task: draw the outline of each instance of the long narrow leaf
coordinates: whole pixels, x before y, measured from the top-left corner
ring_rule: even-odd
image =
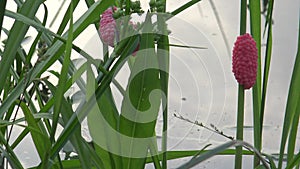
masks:
[[[72,1],[71,1],[67,10],[65,13],[65,14],[62,21],[61,22],[57,32],[58,35],[61,35],[62,34],[64,30],[67,25],[68,21],[70,21],[70,13],[74,13],[73,12],[76,8],[79,2],[79,0],[74,0]]]
[[[251,0],[249,4],[250,10],[250,21],[251,33],[253,37],[256,42],[256,44],[258,51],[258,63],[257,74],[256,83],[253,87],[252,89],[253,97],[253,115],[254,123],[253,121],[254,131],[254,143],[255,147],[259,150],[261,149],[261,130],[262,126],[261,121],[261,111],[260,113],[261,105],[261,20],[260,3],[259,1]],[[254,167],[260,164],[257,163],[259,162],[257,157],[255,157],[254,162]]]
[[[25,116],[26,120],[26,121],[28,124],[28,128],[30,132],[34,143],[41,160],[42,160],[51,146],[50,142],[48,138],[48,135],[41,130],[32,114],[28,108],[25,104],[26,103],[22,103],[20,104]]]
[[[102,1],[98,1],[90,7],[88,11],[87,11],[74,23],[73,28],[73,38],[75,39],[89,24],[93,23],[93,21],[99,17],[99,13],[103,12],[106,8],[114,2],[108,0],[104,0]],[[33,71],[31,71],[31,79],[35,77],[43,72],[53,64],[60,56],[64,51],[64,44],[58,41],[57,41],[49,48],[45,54],[45,56],[48,56],[45,61],[35,67]],[[69,35],[67,33],[63,35],[63,38],[65,38]]]
[[[182,158],[194,156],[198,154],[199,155],[203,154],[204,153],[209,151],[211,150],[192,150],[186,151],[182,150],[184,151],[167,151],[167,160],[179,159]],[[234,155],[236,151],[233,149],[228,149],[224,151],[217,154],[215,155],[226,155],[230,156]],[[243,155],[253,155],[253,152],[246,150],[244,150],[242,151]],[[148,157],[146,162],[149,163],[153,162],[153,161],[152,157]],[[160,161],[162,160],[162,154],[158,154],[160,155],[158,156]],[[200,154],[199,153],[200,151]]]
[[[74,159],[70,160],[66,160],[62,161],[62,163],[63,169],[82,169],[80,161],[77,159]],[[53,168],[60,168],[59,164],[57,163],[53,165]]]
[[[68,39],[67,41],[65,51],[66,49],[66,53],[64,57],[64,61],[62,66],[61,73],[58,84],[58,86],[57,90],[55,94],[55,101],[54,106],[52,130],[50,134],[50,138],[51,142],[53,142],[57,127],[57,125],[59,114],[61,110],[61,106],[64,95],[65,88],[65,84],[67,80],[68,69],[71,61],[70,56],[71,58],[72,44],[73,38],[73,34],[71,33],[68,34]],[[72,32],[73,32],[73,3],[71,2],[70,18],[70,22],[69,31]]]
[[[121,55],[118,60],[114,65],[109,73],[103,79],[101,84],[96,90],[95,97],[97,98],[89,99],[83,107],[79,110],[77,116],[76,114],[71,117],[68,123],[65,127],[62,133],[55,144],[53,146],[50,156],[52,158],[56,157],[55,156],[67,141],[71,133],[73,133],[76,128],[79,126],[78,119],[81,120],[87,116],[87,115],[96,103],[97,102],[95,101],[100,99],[102,95],[110,84],[114,77],[125,63],[126,62],[128,57],[136,48],[139,41],[138,35],[137,36],[131,37],[123,43],[126,44],[124,49],[116,49],[117,53],[121,52]]]
[[[168,31],[167,28],[166,21],[163,15],[159,15],[158,18],[158,27],[159,29],[162,33],[158,42],[157,47],[158,48],[157,53],[159,67],[160,81],[161,89],[163,93],[162,97],[163,119],[163,127],[162,131],[163,135],[162,140],[162,146],[163,156],[162,167],[163,169],[167,169],[167,157],[166,150],[167,152],[168,124],[168,96],[169,76],[169,66],[170,62],[169,43]],[[165,12],[163,11],[158,11],[161,12]]]
[[[81,128],[77,128],[79,129],[75,131],[74,132],[72,136],[70,136],[70,141],[74,147],[75,151],[77,152],[79,157],[80,163],[81,168],[87,168],[85,169],[91,168],[92,162],[96,163],[95,166],[102,168],[104,167],[102,160],[103,159],[98,158],[98,157],[94,151],[89,148],[90,144],[89,146],[86,141],[82,138],[81,133]],[[62,118],[64,123],[63,126],[66,124],[69,119],[74,113],[71,106],[67,101],[68,100],[64,99],[61,101],[63,102],[62,106],[62,110],[64,113],[62,114]],[[46,81],[45,82],[53,94],[57,90],[50,82]]]
[[[121,169],[122,167],[120,155],[120,144],[117,132],[118,128],[119,113],[118,113],[111,91],[110,87],[109,86],[102,96],[87,117],[89,129],[90,134],[93,140],[94,146],[96,151],[99,156],[103,161],[105,168],[110,169]],[[87,85],[87,90],[88,92],[87,97],[93,96],[95,89],[96,80],[92,72],[91,68],[88,68],[87,73],[88,82]]]
[[[292,169],[298,165],[299,167],[300,161],[300,151],[289,164],[288,162],[286,169]]]
[[[10,32],[9,36],[7,40],[6,46],[4,50],[2,58],[0,62],[1,73],[0,76],[0,94],[2,91],[6,81],[7,75],[15,57],[16,52],[25,36],[26,33],[29,27],[30,26],[26,25],[19,21],[15,21],[15,22]],[[24,3],[19,11],[19,13],[20,13],[30,18],[33,18],[43,0],[36,0],[38,1],[33,0],[29,0]]]
[[[23,169],[23,167],[21,163],[13,151],[13,150],[8,144],[2,133],[0,133],[0,142],[4,144],[5,146],[6,144],[6,148],[4,150],[2,146],[0,146],[0,151],[2,155],[3,153],[3,156],[5,156],[12,167],[18,169]]]
[[[30,74],[30,79],[26,79],[22,78],[17,85],[14,90],[11,94],[10,101],[3,101],[7,103],[8,104],[1,105],[0,110],[0,115],[5,112],[11,103],[11,101],[13,101],[18,97],[19,97],[24,90],[24,84],[27,84],[27,81],[31,81],[32,80],[38,75],[42,73],[47,69],[59,58],[60,54],[62,54],[64,50],[63,49],[64,44],[60,42],[57,42],[47,50],[47,52],[44,56],[48,56],[45,61],[36,66],[33,70],[29,72]],[[113,3],[112,1],[108,0],[104,0],[102,1],[98,1],[90,7],[88,11],[83,15],[81,17],[74,25],[73,37],[75,38],[91,23],[97,18],[99,17],[98,13],[100,13],[104,11],[107,7]],[[6,81],[2,79],[1,83]],[[64,37],[64,39],[67,35],[67,33]],[[0,74],[3,75],[3,73]]]
[[[259,159],[262,161],[263,165],[266,169],[269,169],[269,165],[268,164],[259,152],[258,150],[253,147],[249,144],[245,142],[236,140],[234,140],[229,142],[228,142],[221,145],[215,148],[204,153],[198,157],[193,158],[188,162],[177,168],[180,169],[187,169],[197,165],[198,164],[220,153],[225,151],[226,150],[230,147],[235,146],[242,146],[247,148],[250,149],[255,152],[256,155],[258,155]]]
[[[28,66],[30,65],[30,62],[33,55],[36,49],[36,45],[37,45],[43,32],[41,31],[39,31],[38,34],[35,39],[31,46],[27,56],[26,58],[26,62],[25,65]],[[43,3],[45,13],[44,16],[42,24],[44,27],[47,21],[48,13],[47,6],[44,4]],[[21,21],[20,19],[19,21]]]
[[[265,55],[265,59],[264,72],[263,81],[262,98],[261,102],[260,123],[262,126],[264,118],[265,103],[266,99],[267,87],[269,75],[270,65],[272,53],[272,22],[273,8],[273,4],[274,4],[273,0],[269,0],[268,18],[266,22],[268,26],[268,30],[266,54]],[[259,128],[261,129],[260,133],[262,133],[262,131],[263,127]]]
[[[242,85],[238,85],[238,98],[237,117],[237,124],[236,139],[243,140],[244,120],[244,88]],[[247,2],[246,0],[242,0],[241,2],[240,17],[240,35],[242,35],[246,33],[246,29],[247,21],[246,22],[247,16]],[[235,161],[235,169],[239,169],[242,168],[242,148],[241,146],[237,146],[236,148]]]
[[[197,3],[201,1],[202,0],[192,0],[187,3],[183,5],[175,10],[171,12],[171,15],[175,16],[176,15],[190,7]]]
[[[151,159],[155,167],[155,169],[160,169],[162,168],[160,162],[159,158],[159,154],[157,146],[157,142],[155,140],[157,139],[152,139],[155,141],[151,143],[150,142],[149,151],[150,149]],[[156,134],[157,133],[153,134],[156,135]],[[147,164],[147,161],[146,162]]]
[[[2,0],[4,1],[0,1],[0,36],[1,38],[1,33],[4,16],[4,12],[6,7],[6,0]]]
[[[295,152],[295,148],[297,144],[296,145],[297,141],[298,129],[299,124],[300,110],[300,98],[299,96],[297,106],[294,117],[292,121],[292,123],[289,137],[288,142],[287,160],[287,162],[288,166],[289,164],[292,160],[293,160]]]
[[[280,169],[282,168],[282,166],[284,154],[286,143],[291,130],[292,121],[295,115],[297,106],[298,100],[300,96],[299,88],[300,84],[300,30],[298,33],[298,46],[296,58],[294,63],[294,67],[290,84],[288,97],[287,101],[285,114],[283,127],[281,140],[280,153],[278,167]],[[299,17],[299,26],[300,24],[300,15]]]
[[[159,78],[158,61],[155,53],[153,33],[151,35],[152,25],[149,14],[147,15],[143,29],[144,33],[142,33],[141,38],[140,49],[137,54],[135,62],[130,75],[125,97],[122,102],[120,122],[120,127],[119,129],[120,133],[126,136],[121,138],[122,146],[123,160],[123,168],[125,169],[138,168],[136,169],[144,168],[145,160],[150,142],[153,135],[160,104],[161,93],[155,93],[155,89],[160,89],[159,84]]]

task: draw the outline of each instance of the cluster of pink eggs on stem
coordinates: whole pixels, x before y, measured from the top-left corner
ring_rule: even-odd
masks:
[[[243,85],[244,89],[249,89],[254,86],[256,82],[257,72],[257,68],[258,64],[257,61],[258,57],[258,53],[255,40],[254,40],[250,34],[247,33],[245,34],[237,37],[237,39],[234,45],[232,57],[232,71],[237,81],[240,85]]]
[[[238,83],[244,87],[244,89],[249,89],[254,86],[256,81],[257,71],[257,66],[258,53],[255,41],[250,34],[247,33],[238,37],[234,45],[232,57],[232,71]],[[114,17],[114,13],[119,8],[115,7],[110,7],[102,13],[100,20],[100,24],[99,31],[100,37],[103,43],[112,47],[114,47],[120,37],[120,31],[115,18]],[[137,30],[137,25],[129,20],[126,25],[132,30]],[[139,49],[139,44],[132,54],[134,56]],[[121,24],[125,24],[122,21]]]
[[[118,41],[120,38],[120,26],[117,26],[117,22],[115,18],[114,17],[114,13],[117,9],[117,7],[109,7],[108,9],[104,11],[100,17],[100,23],[99,30],[100,38],[104,44],[108,45],[112,47],[115,47],[115,45]],[[135,30],[137,29],[137,25],[131,21],[129,21],[126,26],[127,26],[131,29],[128,30]],[[132,54],[134,57],[136,54],[136,53],[139,49],[139,44]],[[121,22],[121,24],[124,24],[124,22]]]

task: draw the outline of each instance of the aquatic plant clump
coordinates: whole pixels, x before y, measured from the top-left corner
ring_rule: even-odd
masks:
[[[243,85],[244,89],[249,89],[254,85],[256,81],[257,71],[257,66],[258,53],[255,40],[254,40],[250,34],[246,33],[246,34],[239,36],[236,41],[234,45],[232,59],[232,70],[236,79],[240,85]]]

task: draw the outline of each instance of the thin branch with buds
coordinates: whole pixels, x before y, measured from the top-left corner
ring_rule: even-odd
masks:
[[[204,128],[214,133],[218,134],[231,140],[235,142],[237,143],[235,144],[239,144],[243,145],[243,147],[249,151],[257,154],[265,167],[268,168],[269,168],[267,164],[271,162],[266,161],[263,157],[264,156],[266,156],[266,154],[259,152],[256,148],[249,144],[241,140],[235,140],[234,137],[226,135],[223,131],[219,130],[215,125],[211,124],[210,123],[210,127],[205,126],[203,123],[199,123],[196,119],[196,121],[193,121],[189,119],[175,113],[174,112],[173,116],[179,119],[187,122]]]
[[[199,123],[196,119],[196,121],[191,121],[190,119],[186,118],[185,119],[182,115],[178,115],[174,113],[173,115],[177,118],[190,123],[204,128],[210,131],[220,135],[227,138],[231,140],[234,140],[234,137],[226,135],[225,133],[224,135],[224,132],[218,129],[215,125],[211,124],[210,123],[210,127],[205,126],[203,123]]]

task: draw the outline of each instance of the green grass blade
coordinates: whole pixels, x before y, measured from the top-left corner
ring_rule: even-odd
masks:
[[[33,116],[31,112],[28,108],[26,104],[22,102],[20,105],[24,114],[26,121],[28,124],[28,128],[32,137],[34,143],[41,160],[42,162],[47,152],[51,146],[47,133],[44,133],[42,129],[41,129]]]
[[[55,15],[49,25],[50,29],[51,28],[53,24],[54,24],[58,17],[60,13],[61,12],[63,7],[67,1],[63,1],[59,7],[56,13],[55,14]]]
[[[25,128],[18,136],[14,141],[12,145],[11,146],[12,150],[13,149],[17,146],[19,145],[19,142],[20,144],[25,137],[26,137],[29,132],[29,129],[27,128]]]
[[[299,166],[300,162],[300,152],[297,154],[296,154],[292,161],[289,163],[287,165],[286,169],[293,169],[295,167]]]
[[[53,36],[63,42],[66,43],[66,36],[62,37],[59,35],[53,32],[46,28],[42,24],[35,21],[21,14],[12,12],[13,11],[6,10],[5,13],[6,16],[13,18],[24,23],[25,24],[29,25],[35,28],[37,31],[42,32],[51,36]]]
[[[84,13],[74,24],[73,29],[73,37],[74,39],[85,29],[92,23],[99,18],[99,14],[106,10],[108,6],[110,6],[113,2],[114,1],[106,0],[101,0],[103,1],[98,1],[93,4],[89,9],[89,10]],[[47,51],[45,55],[49,57],[42,63],[35,68],[31,73],[32,73],[32,77],[35,77],[43,72],[53,64],[61,55],[64,51],[64,44],[60,42],[55,42]],[[63,34],[63,38],[67,37],[69,33]]]
[[[87,157],[88,153],[85,148],[81,147],[80,141],[79,141],[81,138],[81,133],[80,127],[71,137],[69,141],[74,149],[74,152],[76,152],[77,156],[79,159],[81,163],[81,168],[88,169],[86,168],[91,168],[91,159],[89,156],[89,158]],[[67,102],[64,97],[62,100],[62,102],[61,111],[64,112],[60,115],[62,116],[60,120],[62,121],[61,126],[64,127],[65,121],[69,120],[68,119],[68,116],[70,116],[74,113],[72,110],[70,102]],[[58,90],[51,84],[47,80],[46,84],[48,84],[48,86],[52,86],[48,88],[51,88],[51,92],[55,94],[55,90],[56,91]],[[58,154],[56,162],[57,160],[61,165],[61,160]],[[52,164],[54,163],[52,163],[47,167],[49,168],[51,167],[52,169]],[[49,115],[51,115],[50,112]],[[90,154],[88,155],[91,156]]]
[[[1,34],[2,26],[4,18],[4,12],[6,7],[6,3],[7,1],[6,0],[2,0],[1,2],[0,0],[0,36],[1,38]]]
[[[237,121],[236,138],[238,140],[243,140],[244,121],[244,87],[241,85],[239,85],[238,88],[238,104]],[[236,147],[235,162],[235,169],[239,169],[242,168],[242,150],[243,152],[242,146],[238,146]]]
[[[89,131],[93,137],[94,144],[99,144],[98,148],[96,150],[100,157],[108,155],[109,158],[110,159],[104,162],[111,163],[105,168],[122,169],[123,166],[120,156],[120,147],[121,143],[120,142],[117,134],[112,131],[117,131],[118,129],[119,114],[115,105],[110,88],[107,88],[103,95],[98,102],[98,110],[91,112],[88,116]],[[101,145],[99,142],[99,137],[105,138],[106,144]],[[101,112],[102,117],[98,118]],[[103,132],[98,132],[102,129]],[[101,123],[99,122],[104,121]]]
[[[76,8],[79,2],[79,0],[72,0],[69,5],[67,11],[66,11],[62,21],[61,22],[57,32],[58,35],[61,35],[66,27],[68,22],[69,22],[70,18],[70,13],[74,13],[73,12]]]
[[[83,30],[93,21],[97,18],[99,17],[98,12],[104,11],[106,6],[110,6],[108,5],[113,2],[111,2],[107,0],[105,1],[106,0],[100,2],[100,1],[96,3],[78,20],[74,25],[74,30],[73,34],[74,38],[78,36],[82,30]],[[55,58],[51,59],[51,57],[49,57],[42,63],[37,66],[33,72],[31,78],[32,80],[38,73],[36,72],[44,72],[48,67],[54,63],[54,62],[64,50],[62,48],[64,44],[60,43],[62,42],[58,42],[51,46],[51,47],[45,55],[48,56],[54,56],[55,54]],[[50,31],[40,24],[36,22],[35,22],[23,15],[18,13],[14,13],[9,11],[6,11],[6,15],[10,17],[14,18],[27,24],[35,27],[36,29],[44,31],[52,36],[53,36],[60,39],[60,40],[64,42],[64,38],[68,36],[67,35],[67,34],[63,36],[63,38],[62,38],[56,34]]]
[[[179,159],[182,158],[194,156],[203,154],[204,153],[209,151],[211,150],[191,150],[187,151],[167,151],[167,160]],[[224,150],[224,151],[217,154],[215,155],[224,155],[231,156],[235,154],[237,152],[233,149],[226,149],[228,150]],[[252,156],[253,154],[253,152],[252,151],[244,150],[242,151],[243,155],[248,155]],[[153,161],[152,157],[147,157],[146,163],[152,163]],[[158,156],[160,162],[161,160],[162,162],[162,156],[161,152]]]
[[[86,64],[83,64],[73,76],[72,79],[71,79],[65,84],[66,88],[65,88],[66,90],[70,88],[73,83],[72,82],[76,81],[84,72],[86,69]],[[52,107],[54,103],[54,99],[53,97],[45,104],[47,105],[44,105],[38,113],[48,112]],[[45,81],[46,85],[47,83],[49,88],[51,87],[47,81],[45,79],[44,83]]]
[[[38,43],[43,32],[41,31],[39,31],[38,34],[35,39],[31,46],[27,56],[26,57],[26,62],[24,64],[27,66],[31,65],[30,64],[31,59],[33,55],[36,50],[36,47]],[[47,6],[44,4],[43,3],[45,13],[44,16],[42,24],[44,27],[46,23],[47,22],[48,14]]]
[[[93,0],[85,0],[86,4],[88,8],[94,4],[96,2]],[[98,29],[100,25],[99,21],[100,19],[100,18],[94,21],[96,22],[94,24],[97,31],[98,31]],[[103,44],[103,47],[107,46],[106,47],[108,46],[104,44]],[[104,56],[106,56],[105,54]],[[108,53],[107,54],[108,56]]]
[[[294,117],[292,121],[292,123],[289,137],[288,142],[287,160],[287,164],[289,165],[289,163],[293,160],[295,151],[296,142],[298,131],[299,122],[300,112],[300,98],[299,96],[297,106]]]
[[[159,78],[158,61],[155,52],[154,41],[154,37],[151,33],[152,29],[152,25],[149,13],[146,18],[141,36],[140,49],[137,53],[135,61],[131,71],[125,96],[122,102],[119,129],[120,133],[126,136],[121,138],[122,146],[122,151],[126,157],[123,157],[123,168],[125,169],[138,168],[136,169],[144,168],[145,164],[145,160],[150,142],[154,132],[158,112],[160,105],[161,93],[155,93],[155,89],[160,89]]]
[[[4,137],[2,133],[0,133],[0,142],[5,145],[5,150],[1,145],[0,147],[0,151],[3,156],[7,159],[12,168],[19,169],[23,169],[23,167],[21,163],[15,154],[12,148],[8,145],[7,141]]]
[[[180,169],[187,169],[192,167],[200,163],[205,160],[207,160],[207,159],[212,157],[221,152],[224,151],[230,147],[235,145],[237,143],[234,141],[230,141],[232,142],[229,142],[217,147],[210,151],[205,153],[198,157],[194,158],[193,158],[188,162],[184,164],[177,168]]]
[[[158,151],[156,137],[151,144],[150,142],[149,149],[151,156],[151,162],[153,162],[155,169],[160,169],[162,168],[160,162],[159,157],[159,153]],[[155,133],[154,136],[156,135]],[[146,162],[147,164],[147,159]]]
[[[81,162],[77,159],[74,159],[70,160],[63,160],[62,163],[63,169],[82,169],[81,164]],[[53,165],[53,167],[54,169],[59,168],[60,168],[60,164],[57,163]]]
[[[6,112],[9,108],[15,101],[15,100],[19,98],[19,97],[23,92],[25,88],[24,81],[20,81],[19,85],[18,85],[12,90],[10,94],[2,103],[0,107],[0,115],[1,119],[2,119]]]
[[[249,4],[250,12],[250,21],[251,33],[253,37],[256,42],[256,44],[258,51],[258,63],[257,74],[256,83],[253,87],[252,89],[253,99],[253,113],[254,139],[254,143],[255,147],[259,150],[261,149],[261,139],[262,141],[261,134],[262,136],[261,131],[262,126],[261,121],[261,111],[260,113],[261,107],[261,18],[260,1],[257,1],[251,0]],[[254,167],[259,165],[259,161],[257,157],[255,157],[254,162]]]
[[[291,130],[292,121],[295,116],[297,106],[300,95],[299,91],[300,81],[300,31],[298,31],[298,45],[296,58],[294,63],[294,67],[290,84],[287,102],[286,104],[286,108],[282,133],[280,149],[280,153],[279,157],[278,168],[281,169],[282,167],[283,160],[286,143]],[[299,26],[300,24],[300,15],[299,17]]]
[[[121,53],[121,55],[111,69],[111,71],[105,76],[100,85],[96,90],[96,98],[90,99],[83,106],[79,111],[78,109],[78,113],[73,115],[72,116],[66,125],[62,133],[59,137],[57,141],[53,146],[51,151],[50,156],[52,159],[56,156],[59,151],[67,141],[70,136],[74,131],[79,126],[78,119],[81,120],[87,116],[93,106],[96,104],[95,101],[100,99],[102,95],[110,84],[113,79],[113,78],[119,71],[125,63],[127,60],[129,55],[135,50],[137,46],[139,41],[139,37],[137,36],[133,36],[126,40],[121,42],[125,44],[125,49],[116,47],[115,50],[118,50],[114,53]]]
[[[68,37],[65,50],[66,50],[66,53],[64,57],[64,60],[61,71],[61,74],[59,78],[58,87],[54,97],[55,97],[54,107],[53,118],[52,129],[50,135],[50,141],[53,142],[54,142],[54,138],[57,128],[57,124],[59,116],[61,110],[61,106],[64,95],[65,88],[65,84],[67,81],[68,70],[71,60],[71,58],[70,60],[72,48],[73,34],[69,32]],[[73,32],[73,4],[71,1],[71,6],[69,16],[70,14],[70,22],[69,31],[72,32]]]
[[[5,114],[5,116],[0,118],[2,119],[0,120],[9,121],[10,121],[12,115],[15,109],[16,105],[18,105],[18,102],[14,101],[16,102],[13,102]],[[6,134],[5,133],[7,130],[6,126],[4,129],[4,127],[2,128],[1,129],[2,134]],[[19,101],[18,98],[17,100]]]
[[[9,108],[7,112],[5,113],[5,117],[3,118],[4,117],[0,118],[1,119],[2,119],[6,121],[9,121],[11,118],[11,116],[14,110],[15,106],[15,104],[17,104],[15,101]],[[2,134],[4,135],[8,129],[8,127],[2,127],[1,130]]]
[[[272,156],[268,155],[269,154],[264,154],[269,161],[270,167],[272,169],[277,169],[276,165]]]
[[[131,0],[125,0],[126,2],[126,4],[121,4],[124,5],[125,5],[125,15],[127,16],[131,15],[130,14]]]
[[[192,0],[187,3],[183,5],[170,13],[172,14],[170,15],[174,16],[187,9],[188,8],[201,1],[202,0]]]
[[[268,25],[271,24],[273,25],[273,21],[272,18],[273,20],[272,16],[273,14],[274,0],[272,1],[267,1],[267,5],[268,7],[267,11],[266,20],[264,26],[263,36],[264,38],[267,28]]]
[[[238,98],[237,117],[237,124],[236,139],[241,140],[243,140],[244,113],[244,87],[240,85],[238,87]],[[240,35],[242,35],[246,33],[247,15],[247,2],[246,0],[242,0],[241,2],[240,19]],[[235,169],[239,169],[242,168],[242,148],[241,146],[237,146],[236,148],[235,161]]]
[[[0,64],[1,71],[0,78],[0,93],[1,93],[5,84],[10,67],[14,61],[16,52],[25,36],[26,33],[29,27],[30,26],[26,25],[19,21],[15,21],[8,37],[7,41]],[[43,0],[36,0],[38,1],[31,0],[27,0],[22,6],[18,12],[30,18],[34,19],[33,18]]]
[[[242,146],[248,149],[249,149],[257,154],[257,155],[262,162],[264,167],[267,169],[269,169],[269,166],[265,159],[262,156],[259,151],[249,144],[245,142],[237,140],[233,140],[233,141],[228,142],[221,145],[213,149],[208,151],[197,157],[192,158],[190,161],[177,168],[180,169],[185,169],[190,168],[216,155],[225,151],[230,147],[235,146],[235,147],[240,146]]]
[[[296,143],[298,127],[299,123],[300,109],[300,95],[299,93],[295,112],[294,113],[293,117],[291,121],[292,122],[291,127],[288,143],[287,160],[287,164],[289,164],[292,160],[294,158],[294,154]],[[298,50],[296,58],[300,57],[300,46],[298,43]],[[297,90],[299,91],[300,87],[298,86]],[[299,25],[300,23],[300,16],[299,18]],[[300,43],[300,41],[297,42]],[[300,30],[299,33],[300,35]],[[299,76],[299,73],[298,74]]]
[[[168,32],[167,28],[166,21],[163,15],[158,15],[158,28],[161,33],[162,31],[162,33],[158,42],[157,43],[157,49],[158,47],[157,53],[159,68],[160,80],[160,84],[162,92],[163,92],[162,97],[163,118],[162,141],[162,146],[163,156],[162,167],[163,169],[167,169],[167,155],[166,150],[167,152],[168,124],[168,96],[169,76],[169,66],[170,62],[169,45],[169,41]],[[166,5],[164,0],[164,10],[157,12],[165,12]]]
[[[266,43],[267,49],[266,47],[265,61],[264,70],[263,83],[262,96],[261,105],[260,122],[261,126],[263,123],[265,106],[267,87],[267,81],[268,83],[270,65],[272,52],[272,24],[273,6],[273,0],[270,0],[269,3],[268,11],[271,11],[269,12],[268,13],[268,18],[266,22],[268,26],[267,45]],[[261,129],[260,133],[262,133],[262,127],[259,129]]]
[[[6,100],[4,96],[4,100],[5,99],[3,104],[1,105],[0,110],[0,114],[4,113],[8,108],[11,103],[18,97],[19,97],[24,90],[25,84],[28,84],[24,80],[23,78],[14,89],[7,99]],[[15,19],[19,21],[25,23],[23,22],[29,21],[32,25],[38,25],[37,23],[33,21],[29,18],[25,16],[20,13],[14,13],[9,11],[5,11],[5,15],[11,17],[15,17]],[[30,53],[33,54],[34,50],[30,50]],[[35,48],[34,44],[33,43],[32,48]],[[45,22],[46,16],[46,15],[45,15],[44,20]],[[27,55],[28,57],[25,59],[31,58]],[[27,23],[27,25],[30,25],[28,22]],[[43,27],[42,25],[41,27]],[[1,114],[0,116],[2,116]],[[5,97],[5,94],[4,95]]]
[[[237,133],[236,135],[237,139],[242,140],[243,140],[243,136],[244,110],[244,90],[243,86],[239,85],[238,90],[238,106],[237,125]],[[240,27],[240,35],[243,35],[245,32],[246,34],[246,11],[247,13],[246,4],[247,2],[244,0],[242,1],[241,2]],[[241,146],[236,148],[235,167],[236,169],[242,167],[242,148]]]
[[[98,163],[95,165],[98,166],[101,168],[105,167],[104,166],[102,160],[103,159],[99,159],[95,152],[89,148],[89,146],[86,141],[82,138],[81,133],[81,128],[78,128],[70,137],[70,141],[74,147],[75,150],[78,154],[79,159],[81,168],[85,168],[87,169],[91,168],[92,162]],[[69,119],[74,113],[72,109],[71,105],[67,100],[63,98],[62,103],[63,101],[62,108],[62,112],[65,112],[61,115],[64,123],[62,124],[66,124],[67,123]],[[57,90],[50,82],[46,81],[45,82],[53,94]]]
[[[262,127],[264,119],[265,104],[266,100],[267,86],[268,82],[270,65],[272,53],[272,23],[273,5],[273,0],[270,0],[269,2],[268,9],[268,13],[266,22],[265,26],[269,25],[268,26],[268,31],[266,49],[264,70],[263,81],[262,87],[263,85],[262,92],[261,104],[260,115],[260,137],[262,137],[262,133],[263,127]],[[273,162],[271,158],[268,158],[270,162],[271,166],[272,169],[277,167],[276,166],[274,162]],[[256,159],[253,163],[258,164],[257,159],[256,157]],[[266,31],[266,26],[265,29]]]
[[[168,43],[170,44],[165,44],[171,47],[187,48],[201,49],[209,49],[205,47],[196,46],[184,45],[172,44]]]
[[[88,8],[96,2],[93,0],[85,0],[86,4]]]
[[[117,131],[118,116],[119,116],[118,112],[113,100],[112,94],[109,87],[108,87],[98,102],[98,105],[96,104],[88,115],[87,119],[89,131],[92,138],[95,149],[97,154],[103,161],[104,167],[107,169],[121,168],[123,166],[119,163],[121,162],[117,155],[111,153],[120,153],[119,147],[120,143],[118,138],[113,131]],[[87,71],[87,84],[86,89],[87,87],[86,100],[94,96],[95,89],[96,85],[96,79],[92,70],[90,66],[88,66]]]

